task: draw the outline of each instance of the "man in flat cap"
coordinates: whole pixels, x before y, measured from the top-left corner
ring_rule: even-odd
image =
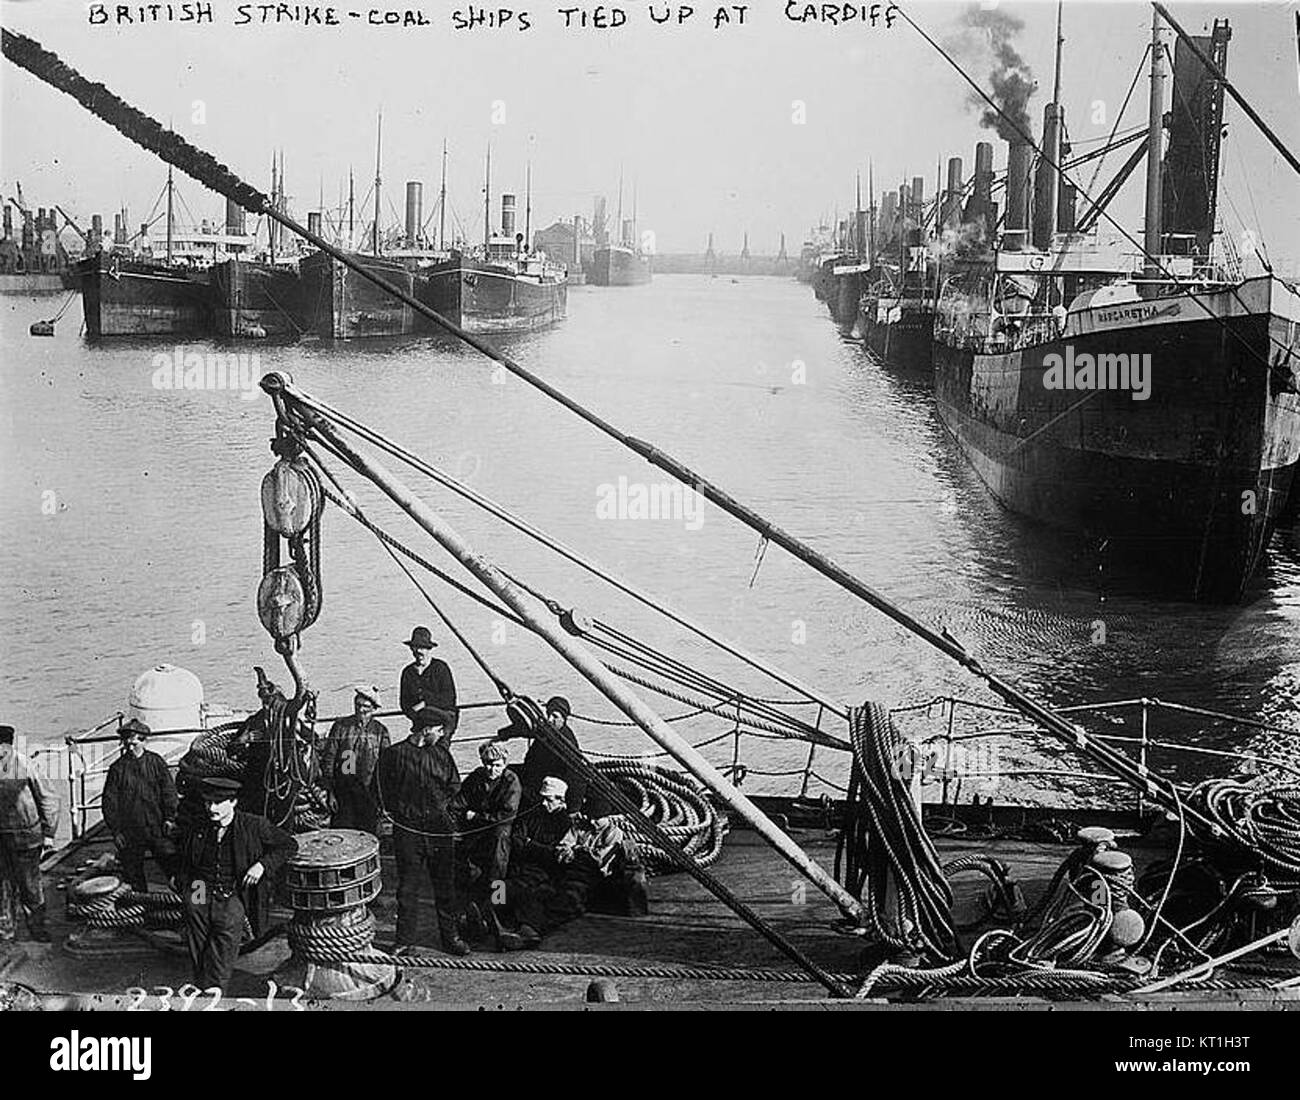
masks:
[[[541,784],[548,775],[565,781],[567,793],[567,808],[575,813],[581,809],[586,796],[587,779],[547,743],[546,738],[553,738],[565,743],[574,754],[581,755],[576,736],[568,724],[572,709],[567,699],[557,695],[548,700],[545,706],[547,728],[544,736],[534,735],[519,771],[525,809],[539,804]],[[504,729],[499,736],[505,738],[518,735]]]
[[[378,688],[372,685],[359,685],[354,688],[354,715],[337,720],[331,728],[320,754],[321,780],[334,799],[335,808],[331,823],[333,828],[359,829],[377,835],[379,813],[373,790],[372,778],[380,753],[390,747],[389,731],[374,716],[381,706]]]
[[[271,881],[285,862],[296,854],[298,845],[294,837],[269,823],[265,818],[236,809],[241,783],[231,778],[213,777],[200,780],[200,791],[208,814],[205,824],[182,837],[177,887],[185,907],[185,938],[193,968],[195,984],[202,989],[227,989],[238,954],[244,922],[250,905],[249,892],[262,880]]]
[[[175,872],[176,846],[171,839],[178,811],[177,792],[168,766],[162,757],[145,748],[151,729],[137,718],[132,718],[120,728],[121,754],[108,770],[102,796],[102,812],[105,823],[114,840],[125,879],[133,889],[143,893],[148,887],[145,865],[145,853],[152,853],[170,881]]]
[[[40,860],[44,842],[53,838],[57,832],[59,804],[47,777],[15,748],[15,728],[0,724],[0,876],[9,882],[26,915],[31,941],[49,943],[50,937],[46,927],[46,909],[40,867]]]
[[[392,818],[394,853],[398,878],[396,943],[399,948],[414,946],[418,941],[421,878],[426,870],[431,880],[442,947],[448,954],[465,955],[471,951],[459,934],[456,903],[454,842],[456,827],[453,804],[462,784],[459,772],[450,752],[440,713],[431,708],[417,711],[411,736],[380,753],[374,775],[375,792],[380,808]]]
[[[437,644],[426,626],[416,626],[406,644],[412,652],[413,661],[403,668],[400,679],[400,708],[411,721],[414,728],[418,717],[430,718],[429,712],[437,712],[434,716],[443,727],[445,737],[454,735],[458,718],[456,687],[449,666],[432,655]]]

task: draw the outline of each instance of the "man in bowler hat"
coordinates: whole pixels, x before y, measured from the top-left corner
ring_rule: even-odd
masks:
[[[206,823],[183,836],[180,851],[180,869],[176,883],[185,908],[185,939],[192,963],[195,983],[202,989],[227,989],[238,955],[250,890],[263,880],[271,882],[283,864],[297,853],[298,845],[293,836],[270,824],[264,817],[236,810],[241,785],[236,779],[213,777],[201,780],[200,790],[207,814]]]
[[[411,721],[413,729],[420,728],[420,720],[436,718],[436,722],[425,723],[429,727],[436,724],[443,726],[444,735],[449,737],[454,734],[458,716],[455,683],[448,665],[432,655],[437,644],[426,626],[416,626],[406,644],[412,652],[413,661],[402,670],[400,681],[400,708]]]

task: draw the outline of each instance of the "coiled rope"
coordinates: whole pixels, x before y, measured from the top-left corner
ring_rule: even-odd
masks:
[[[845,824],[836,852],[835,866],[838,877],[844,856],[844,885],[865,902],[873,930],[881,941],[898,950],[916,951],[938,961],[951,960],[956,950],[956,934],[951,915],[953,898],[933,843],[921,824],[919,813],[901,779],[898,767],[904,745],[888,711],[872,702],[851,712],[850,735],[854,750]],[[897,887],[900,925],[896,930],[886,926],[879,909],[889,881]]]
[[[1216,779],[1203,782],[1195,787],[1187,801],[1220,828],[1228,840],[1259,860],[1265,867],[1284,874],[1291,879],[1300,879],[1300,787],[1259,789],[1233,779]]]
[[[710,865],[720,857],[728,825],[727,818],[717,810],[704,787],[688,775],[635,759],[621,758],[591,763],[592,769],[615,783],[630,798],[638,802],[641,814],[681,846],[682,850],[701,867]],[[648,872],[659,874],[680,869],[679,861],[660,849],[656,840],[637,817],[623,815],[624,825],[639,845]]]

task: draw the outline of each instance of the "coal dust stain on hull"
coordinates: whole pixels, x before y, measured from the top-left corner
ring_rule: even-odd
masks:
[[[938,341],[934,346],[936,394],[941,419],[990,491],[1010,509],[1049,525],[1106,542],[1124,568],[1151,578],[1170,596],[1225,602],[1241,598],[1286,505],[1300,455],[1300,400],[1291,371],[1269,357],[1270,347],[1293,346],[1300,323],[1300,297],[1275,279],[1256,279],[1231,292],[1199,295],[1216,314],[1195,320],[1174,320],[1200,309],[1184,297],[1142,303],[1144,316],[1176,306],[1161,324],[1138,320],[1129,327],[1093,327],[1106,308],[1083,312],[1078,333],[1009,353],[985,354]],[[1077,391],[1046,388],[1044,360],[1051,355],[1111,354],[1151,355],[1150,397],[1140,401],[1127,389]],[[1252,309],[1234,309],[1237,296]]]

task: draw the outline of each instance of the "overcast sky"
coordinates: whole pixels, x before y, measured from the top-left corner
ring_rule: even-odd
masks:
[[[92,26],[80,0],[3,0],[4,25],[31,35],[82,72],[176,129],[265,190],[272,149],[284,148],[290,197],[298,214],[316,206],[321,186],[331,207],[351,164],[361,197],[374,173],[375,114],[384,108],[384,193],[397,209],[405,179],[425,180],[427,211],[437,190],[440,142],[449,143],[451,206],[476,238],[481,224],[482,152],[493,142],[494,192],[523,189],[525,159],[534,164],[534,227],[590,210],[593,193],[607,192],[613,213],[620,169],[638,188],[641,229],[654,229],[660,250],[702,250],[710,230],[723,250],[737,251],[745,230],[757,252],[773,252],[783,230],[793,252],[819,216],[852,207],[855,174],[873,160],[877,189],[922,174],[930,191],[938,159],[961,154],[969,171],[975,142],[983,137],[959,76],[901,19],[894,26],[794,24],[781,0],[750,4],[745,27],[713,29],[714,6],[696,0],[697,14],[684,26],[654,27],[643,3],[624,4],[628,24],[614,30],[566,29],[555,5],[517,4],[531,16],[532,29],[452,31],[449,14],[464,4],[410,0],[434,25],[426,28],[373,28],[344,16],[342,27],[236,26],[236,3],[213,0],[213,25]],[[166,178],[162,165],[72,102],[7,63],[2,71],[3,133],[0,137],[0,178],[7,196],[18,179],[32,205],[59,203],[78,217],[128,206],[133,222],[143,220]],[[1065,3],[1063,97],[1071,136],[1080,144],[1108,133],[1149,37],[1150,9],[1142,3]],[[1232,20],[1228,75],[1292,149],[1300,149],[1300,111],[1293,0],[1271,3],[1172,4],[1186,28],[1198,32],[1215,13]],[[1300,262],[1300,181],[1231,103],[1223,164],[1226,228],[1259,227],[1275,264]],[[1055,3],[1006,3],[998,8],[1025,21],[1017,45],[1045,89],[1050,87]],[[912,1],[906,9],[938,39],[950,36],[963,5]],[[182,190],[196,216],[218,216],[221,201],[187,180]],[[1140,227],[1140,173],[1115,208],[1133,229]],[[1144,122],[1147,95],[1142,81],[1125,116],[1125,127]],[[1045,96],[1039,93],[1029,107],[1038,126]],[[206,122],[194,124],[195,101],[202,101]],[[1094,122],[1096,101],[1105,103],[1105,122]],[[805,104],[806,123],[797,123],[795,101]],[[1117,165],[1112,159],[1097,182],[1098,189]],[[971,73],[987,87],[987,71]]]

